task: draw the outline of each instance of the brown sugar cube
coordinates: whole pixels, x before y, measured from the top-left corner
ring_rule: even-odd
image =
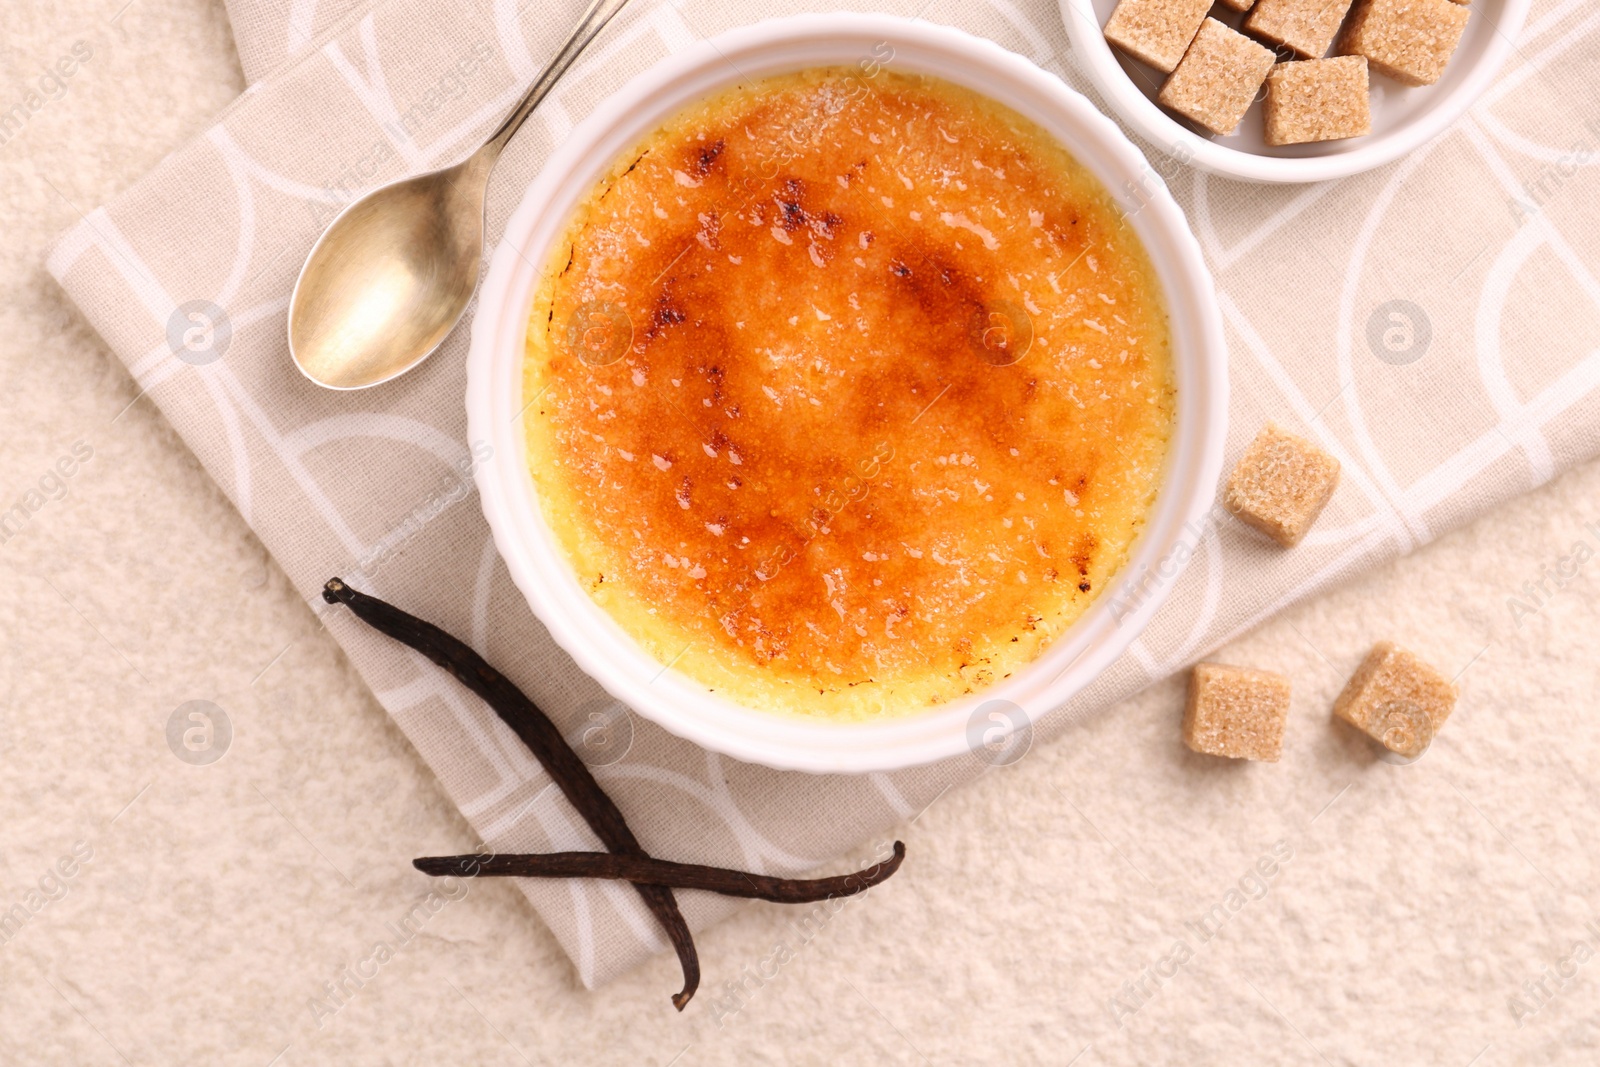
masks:
[[[1263,111],[1266,144],[1276,146],[1353,137],[1370,133],[1371,125],[1366,60],[1361,55],[1280,63],[1269,73]]]
[[[1179,63],[1210,8],[1212,0],[1120,0],[1104,28],[1104,35],[1108,41],[1137,59],[1164,72],[1171,72]]]
[[[1219,0],[1224,6],[1238,12],[1247,12],[1251,7],[1255,0]]]
[[[1328,51],[1351,4],[1351,0],[1259,0],[1243,24],[1245,30],[1275,44],[1285,46],[1304,58],[1320,58]]]
[[[1276,60],[1273,52],[1214,19],[1207,17],[1175,71],[1167,79],[1158,96],[1159,102],[1219,135],[1228,135],[1236,129]]]
[[[1452,711],[1459,693],[1455,685],[1424,660],[1390,642],[1377,643],[1335,701],[1332,713],[1403,757],[1414,758],[1422,754]]]
[[[1199,663],[1192,669],[1183,726],[1185,744],[1193,751],[1216,756],[1274,762],[1280,758],[1291,693],[1289,679],[1276,673],[1214,663]]]
[[[1269,423],[1250,444],[1226,481],[1224,503],[1242,521],[1261,530],[1285,546],[1293,546],[1301,540],[1324,507],[1337,485],[1340,467],[1337,460],[1312,443]]]
[[[1340,38],[1338,51],[1343,55],[1361,55],[1375,69],[1406,85],[1416,86],[1432,84],[1439,79],[1460,40],[1470,16],[1470,9],[1451,0],[1362,0]]]

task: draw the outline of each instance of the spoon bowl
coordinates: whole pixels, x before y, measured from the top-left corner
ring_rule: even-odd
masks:
[[[478,177],[482,157],[476,155],[456,166],[399,180],[376,189],[342,211],[316,243],[302,270],[289,306],[289,347],[295,363],[308,378],[331,389],[354,390],[381,384],[407,372],[435,351],[461,318],[476,288],[484,245],[485,182]]]

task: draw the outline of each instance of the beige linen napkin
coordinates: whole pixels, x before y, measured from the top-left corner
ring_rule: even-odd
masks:
[[[279,67],[299,58],[352,16],[365,12],[371,5],[371,0],[224,0],[246,81],[253,84]]]
[[[497,556],[468,475],[474,463],[519,462],[464,439],[464,329],[416,373],[370,392],[328,393],[302,380],[285,351],[285,307],[298,266],[324,223],[358,188],[456,158],[483,137],[567,31],[579,1],[525,6],[518,0],[228,0],[253,86],[216,123],[114,202],[73,226],[50,257],[49,268],[210,471],[316,611],[321,582],[337,573],[467,639],[570,730],[608,703],[535,621]],[[1582,75],[1600,56],[1599,18],[1573,0],[1540,7],[1509,68],[1474,111],[1433,144],[1371,175],[1290,189],[1247,186],[1168,168],[1215,274],[1232,357],[1230,461],[1267,418],[1319,441],[1345,464],[1341,489],[1304,545],[1286,552],[1224,515],[1193,530],[1194,560],[1150,630],[1092,688],[1036,725],[1039,739],[1165,675],[1290,603],[1411,549],[1594,454],[1600,446],[1600,221],[1583,207],[1595,203],[1600,136],[1571,105],[1592,97]],[[726,760],[627,716],[598,775],[654,855],[782,873],[808,869],[913,815],[951,786],[984,771],[977,759],[856,778],[782,773]],[[500,852],[596,847],[596,843],[519,742],[485,707],[437,669],[334,609],[325,611],[328,627],[481,837]],[[549,151],[605,95],[660,57],[726,28],[815,6],[798,0],[742,5],[635,1],[518,136],[491,186],[490,229],[494,236]],[[635,895],[611,883],[520,882],[591,987],[666,946]],[[921,14],[996,40],[1081,88],[1053,0],[937,0]],[[727,899],[686,891],[683,909],[698,929],[730,913]]]

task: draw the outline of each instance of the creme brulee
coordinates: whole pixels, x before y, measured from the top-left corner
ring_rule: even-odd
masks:
[[[742,84],[687,108],[624,156],[579,205],[536,290],[525,360],[527,457],[546,521],[594,601],[661,663],[746,706],[801,715],[861,719],[912,711],[980,690],[1024,666],[1079,617],[1125,560],[1157,492],[1175,407],[1167,320],[1152,264],[1101,184],[1041,128],[993,101],[935,78],[829,67]]]

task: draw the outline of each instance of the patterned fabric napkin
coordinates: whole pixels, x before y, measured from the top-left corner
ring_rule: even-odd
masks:
[[[337,573],[465,638],[574,731],[609,703],[537,624],[497,556],[470,483],[474,463],[519,462],[465,439],[463,329],[419,371],[377,390],[341,395],[309,385],[290,364],[285,341],[286,300],[300,264],[323,225],[358,189],[461,156],[487,133],[567,32],[580,0],[227,0],[252,87],[207,130],[110,205],[92,212],[65,235],[47,265],[213,475],[316,611],[321,582]],[[1286,552],[1222,515],[1193,529],[1194,560],[1152,628],[1092,688],[1035,724],[1040,739],[1166,675],[1294,601],[1414,548],[1600,451],[1600,219],[1593,214],[1600,127],[1574,108],[1600,55],[1600,16],[1583,0],[1564,0],[1538,9],[1507,71],[1454,130],[1395,165],[1341,182],[1286,188],[1240,185],[1163,165],[1215,272],[1232,355],[1231,460],[1268,417],[1320,442],[1344,463],[1342,487],[1305,544]],[[736,764],[628,715],[610,724],[621,735],[597,772],[653,855],[788,874],[815,866],[895,824],[985,768],[974,758],[888,775],[817,777]],[[494,714],[434,667],[334,609],[326,624],[481,837],[500,852],[599,847],[559,793]],[[550,150],[606,94],[662,56],[729,27],[813,7],[817,0],[634,2],[533,117],[501,163],[490,193],[493,237]],[[635,894],[608,882],[520,882],[591,987],[667,947]],[[889,9],[960,26],[1028,57],[1082,91],[1054,0],[913,1]],[[681,893],[690,924],[702,929],[735,907],[723,897]]]

